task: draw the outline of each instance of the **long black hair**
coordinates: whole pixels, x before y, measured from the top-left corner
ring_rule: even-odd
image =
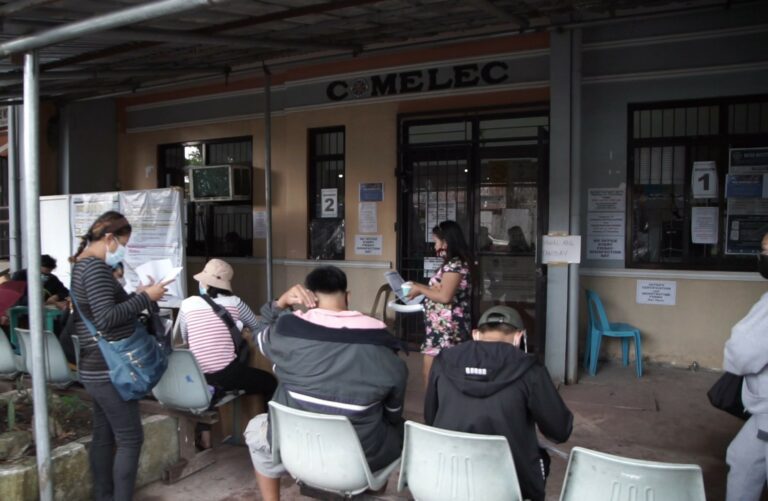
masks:
[[[446,242],[447,246],[446,262],[458,257],[463,262],[470,266],[473,264],[472,256],[465,238],[459,224],[451,220],[447,220],[440,223],[432,229],[432,233],[440,239]]]

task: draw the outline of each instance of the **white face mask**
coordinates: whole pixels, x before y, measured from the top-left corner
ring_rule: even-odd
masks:
[[[119,241],[115,240],[117,247],[114,251],[110,251],[108,246],[105,258],[105,263],[114,268],[124,260],[126,249]]]
[[[201,296],[207,294],[207,289],[204,285],[200,283],[199,286],[199,293]]]

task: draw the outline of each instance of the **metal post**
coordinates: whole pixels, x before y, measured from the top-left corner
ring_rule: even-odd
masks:
[[[272,220],[272,207],[271,196],[272,192],[271,177],[271,74],[268,67],[264,64],[264,130],[265,176],[266,230],[266,269],[267,301],[274,300],[273,291]]]
[[[18,108],[15,104],[8,107],[8,160],[9,218],[9,241],[10,269],[13,273],[22,269],[21,260],[21,237],[20,232],[21,210],[19,185],[20,179],[19,137],[18,130],[19,123],[18,116]]]
[[[24,158],[25,175],[24,180],[26,217],[27,261],[27,272],[29,318],[32,346],[32,384],[34,411],[34,423],[39,492],[41,501],[53,501],[52,477],[48,423],[47,393],[43,329],[43,297],[41,277],[39,191],[39,59],[36,51],[25,53],[24,66],[23,106]]]
[[[580,235],[581,201],[581,165],[580,161],[581,149],[581,29],[573,29],[571,33],[570,52],[571,71],[570,80],[571,95],[570,104],[570,120],[571,124],[570,157],[571,169],[570,182],[570,235]],[[579,264],[573,264],[569,266],[568,288],[568,321],[566,359],[566,384],[576,384],[578,380],[579,299],[580,295]]]

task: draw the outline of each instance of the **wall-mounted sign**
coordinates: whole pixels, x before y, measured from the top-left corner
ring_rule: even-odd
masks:
[[[355,235],[355,255],[382,255],[382,235]]]
[[[691,211],[691,241],[695,244],[717,244],[719,231],[719,207],[692,207]]]
[[[383,183],[360,183],[359,188],[359,201],[364,202],[379,202],[383,200]]]
[[[542,237],[542,264],[564,264],[571,263],[578,264],[581,260],[581,236],[561,236],[547,235]]]
[[[638,280],[636,288],[636,300],[637,304],[661,305],[670,305],[674,306],[676,303],[676,281],[642,280]]]
[[[719,183],[717,175],[716,165],[714,161],[701,161],[694,162],[691,177],[691,186],[693,198],[716,198],[718,195],[718,187]]]
[[[334,218],[338,217],[338,190],[334,188],[321,189],[321,218]]]
[[[768,198],[768,174],[730,174],[726,176],[726,198]]]
[[[588,191],[588,211],[625,212],[626,208],[625,195],[625,188],[622,186],[618,188],[590,188]]]
[[[625,244],[623,235],[619,237],[609,236],[596,237],[589,234],[587,241],[587,259],[592,260],[624,260],[624,255]]]

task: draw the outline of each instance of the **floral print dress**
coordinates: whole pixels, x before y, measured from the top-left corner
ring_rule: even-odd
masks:
[[[442,282],[443,273],[459,273],[461,278],[451,303],[446,304],[435,302],[426,297],[423,303],[424,309],[426,332],[425,340],[420,350],[423,354],[435,356],[444,348],[451,347],[470,338],[471,330],[471,302],[470,273],[468,265],[457,257],[445,263],[429,281],[429,286],[432,287]]]

